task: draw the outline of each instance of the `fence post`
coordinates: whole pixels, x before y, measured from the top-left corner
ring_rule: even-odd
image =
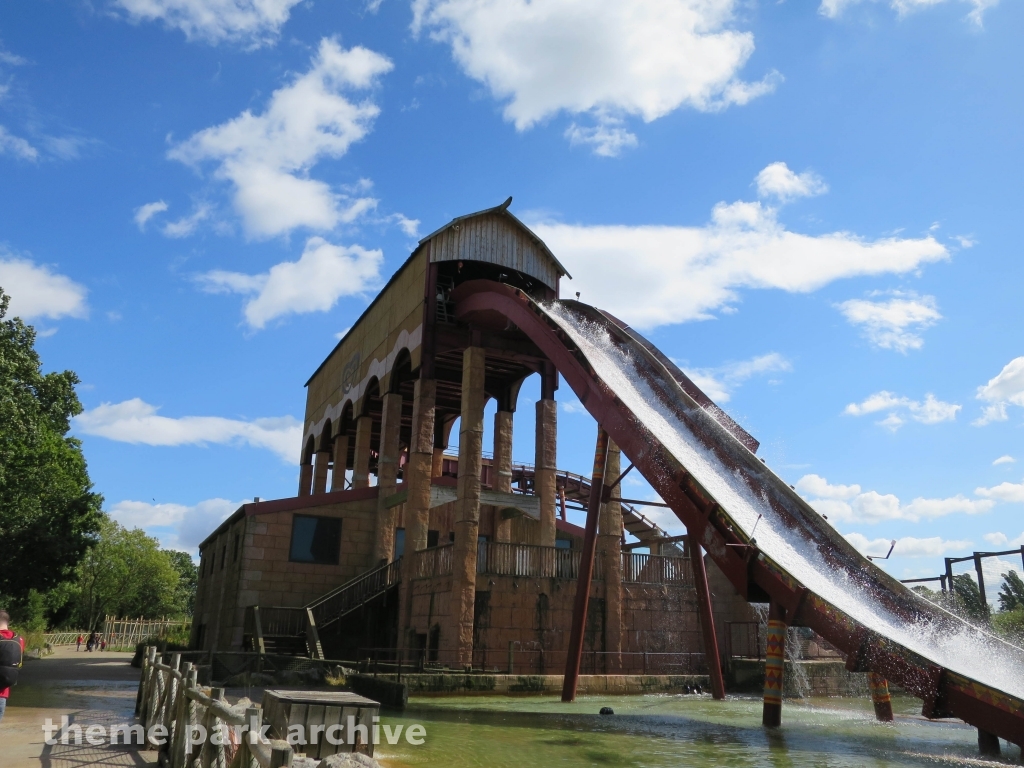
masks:
[[[513,675],[514,647],[514,641],[509,641],[508,648],[508,675]]]

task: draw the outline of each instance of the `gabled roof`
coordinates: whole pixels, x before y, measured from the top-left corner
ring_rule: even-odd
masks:
[[[422,245],[447,229],[461,222],[478,217],[495,214],[504,216],[511,220],[514,224],[528,234],[538,245],[547,256],[554,262],[561,274],[572,279],[572,277],[540,238],[521,221],[507,210],[514,199],[510,196],[501,204],[491,208],[457,217],[420,240],[418,245]]]

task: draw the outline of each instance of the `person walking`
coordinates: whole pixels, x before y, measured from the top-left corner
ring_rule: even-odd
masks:
[[[22,665],[25,642],[23,638],[15,634],[9,627],[9,615],[5,610],[0,610],[0,686],[4,686],[0,691],[0,720],[2,720],[10,693],[10,687],[16,684],[19,671]]]
[[[95,631],[89,633],[86,645],[87,652],[92,652],[96,644],[96,635]]]
[[[76,642],[76,652],[79,652],[81,650],[81,646],[83,641],[83,637],[80,633],[77,637]]]

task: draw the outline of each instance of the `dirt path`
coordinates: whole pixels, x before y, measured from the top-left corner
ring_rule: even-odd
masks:
[[[138,767],[155,765],[155,754],[130,747],[92,746],[84,743],[76,745],[72,734],[67,744],[46,745],[42,726],[47,718],[57,725],[66,716],[69,723],[82,726],[99,725],[109,728],[115,724],[132,724],[139,672],[128,664],[132,654],[122,653],[76,652],[73,647],[57,649],[55,654],[40,660],[26,660],[18,684],[12,691],[4,717],[0,724],[0,762],[4,768],[117,768],[124,766]]]

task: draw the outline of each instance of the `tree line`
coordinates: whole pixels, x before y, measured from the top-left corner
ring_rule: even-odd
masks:
[[[10,300],[0,287],[0,557],[0,607],[9,611],[18,626],[32,632],[53,628],[99,629],[105,615],[154,617],[191,617],[198,572],[188,553],[161,549],[158,541],[138,529],[126,530],[102,511],[103,497],[93,490],[80,440],[69,435],[71,419],[83,411],[75,389],[80,380],[73,371],[43,373],[41,360],[35,349],[36,330],[17,317],[7,318]]]

